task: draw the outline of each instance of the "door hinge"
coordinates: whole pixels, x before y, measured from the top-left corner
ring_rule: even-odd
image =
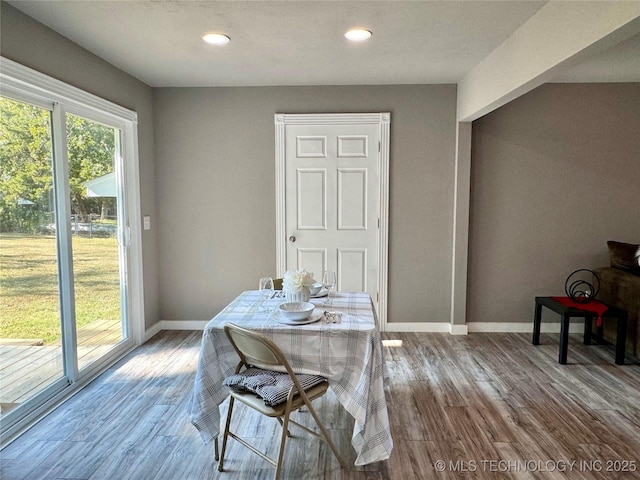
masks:
[[[379,142],[378,147],[379,147],[378,150],[380,153],[381,149],[381,142]]]

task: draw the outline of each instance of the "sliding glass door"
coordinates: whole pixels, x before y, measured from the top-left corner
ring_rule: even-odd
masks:
[[[60,311],[57,250],[55,219],[51,125],[51,112],[45,108],[0,97],[0,312],[0,377],[2,385],[0,392],[1,417],[29,399],[37,396],[44,390],[54,384],[66,381],[61,344],[62,333]]]
[[[104,354],[129,336],[125,318],[124,271],[122,267],[126,253],[118,240],[122,235],[121,211],[122,199],[117,175],[121,171],[120,130],[77,115],[68,114],[65,116],[71,214],[72,252],[76,338],[78,369],[81,369],[102,358]]]
[[[123,145],[125,136],[123,124],[93,110],[44,101],[40,98],[18,95],[14,97],[0,96],[0,310],[0,381],[2,385],[0,402],[2,426],[12,425],[72,385],[86,380],[134,345],[129,320],[128,270],[130,239],[128,227],[124,181]]]

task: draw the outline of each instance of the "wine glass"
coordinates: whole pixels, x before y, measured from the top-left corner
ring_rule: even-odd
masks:
[[[270,277],[262,277],[259,281],[259,290],[261,294],[264,298],[263,303],[270,299],[274,292],[274,288],[273,279]]]
[[[322,283],[324,285],[322,286],[328,290],[327,299],[327,306],[331,309],[332,301],[331,296],[331,292],[336,286],[336,275],[335,271],[331,270],[327,270],[323,272]]]

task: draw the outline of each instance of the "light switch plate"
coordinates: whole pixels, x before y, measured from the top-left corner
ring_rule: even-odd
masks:
[[[143,215],[143,226],[144,230],[150,230],[151,228],[150,216],[149,215],[145,215],[144,217]]]

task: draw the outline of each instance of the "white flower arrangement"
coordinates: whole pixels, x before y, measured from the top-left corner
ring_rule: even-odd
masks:
[[[288,292],[297,292],[301,291],[304,287],[308,287],[312,286],[315,282],[312,272],[308,272],[303,269],[300,269],[292,271],[285,271],[283,279],[283,291]]]

